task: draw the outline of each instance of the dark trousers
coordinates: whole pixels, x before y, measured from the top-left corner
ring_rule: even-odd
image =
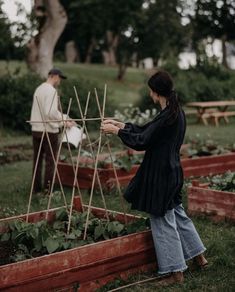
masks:
[[[37,166],[34,184],[33,189],[34,192],[40,192],[42,189],[42,173],[43,161],[45,157],[45,171],[44,176],[43,189],[49,189],[50,188],[53,177],[55,167],[54,164],[53,156],[52,156],[50,147],[46,133],[45,132],[43,139],[41,150],[39,156],[38,164]],[[34,171],[36,163],[40,145],[42,138],[43,133],[41,132],[32,132],[33,142],[34,157],[33,160],[33,171]],[[48,133],[48,134],[55,160],[58,152],[58,138],[59,134],[57,133]]]

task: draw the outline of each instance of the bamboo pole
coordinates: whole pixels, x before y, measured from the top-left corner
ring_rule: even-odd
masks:
[[[62,119],[58,119],[60,120],[51,120],[37,121],[33,121],[29,120],[31,121],[28,120],[25,122],[30,123],[46,123],[44,124],[51,122],[62,122]],[[85,121],[99,121],[102,119],[100,118],[86,118]],[[67,119],[67,121],[73,121],[77,122],[75,121],[81,122],[84,120],[80,119]],[[106,117],[108,118],[103,118],[106,119],[118,119],[115,117]]]
[[[85,226],[84,235],[83,239],[85,240],[87,235],[88,222],[90,213],[92,199],[93,197],[94,188],[96,175],[98,162],[98,158],[100,153],[102,137],[102,133],[100,129],[99,142],[96,157],[94,171],[93,177],[91,190],[89,202],[87,212],[87,214]],[[105,109],[106,99],[106,94],[104,94],[103,105],[103,113]]]
[[[41,138],[41,139],[38,152],[36,160],[34,167],[33,176],[31,186],[29,199],[28,203],[26,219],[26,222],[28,222],[28,218],[30,210],[32,198],[33,191],[35,180],[37,170],[39,159],[41,152],[43,140],[45,135],[45,131],[43,131]]]
[[[109,215],[107,209],[107,207],[103,191],[99,175],[99,173],[97,170],[96,176],[100,191],[104,207],[105,211],[105,214],[108,221],[109,221]],[[95,155],[90,138],[86,125],[85,123],[84,127],[85,131],[88,141],[88,145],[90,146],[90,150],[93,158],[95,162]],[[74,87],[75,95],[77,100],[78,106],[80,113],[81,117],[84,118],[81,107],[81,103],[80,103],[77,91],[75,85]]]
[[[58,168],[59,156],[61,151],[62,143],[62,139],[61,139],[56,157],[55,169],[54,170],[52,181],[50,189],[49,197],[47,207],[47,211],[48,213],[50,208],[51,202],[51,200],[54,187],[56,173],[56,169],[58,172]],[[63,127],[62,136],[62,138],[66,130],[66,126],[62,113]],[[68,116],[70,111],[72,100],[71,98],[70,98],[68,107],[66,115]],[[67,207],[67,203],[65,195],[64,198],[65,204]],[[67,209],[68,211],[68,208]]]
[[[68,140],[67,131],[65,131],[65,135],[67,144],[70,157],[73,170],[74,175],[75,177],[75,167],[72,155],[72,153],[69,141]],[[76,186],[78,191],[79,197],[80,195],[81,202],[82,204],[82,196],[80,188],[78,183],[77,176],[76,179]],[[59,105],[61,110],[61,114],[63,112],[62,109],[61,103],[59,99]],[[63,113],[62,116],[63,118]],[[82,207],[83,209],[83,206]]]
[[[58,175],[58,180],[60,184],[61,191],[64,199],[65,204],[67,207],[67,204],[64,192],[63,187],[61,183],[60,176],[58,170],[56,166],[56,162],[52,147],[48,133],[45,126],[45,123],[43,123],[48,143],[51,153],[53,161],[56,171],[57,177]],[[43,122],[43,116],[40,104],[39,103],[37,96],[36,98],[38,105],[42,120]],[[47,220],[48,216],[49,210],[47,210],[46,217]]]
[[[75,194],[75,181],[77,180],[77,176],[79,164],[80,155],[82,146],[83,139],[81,139],[81,142],[80,142],[78,151],[76,167],[75,172],[73,187],[72,192],[71,202],[70,206],[69,218],[67,230],[67,232],[68,234],[70,230],[71,220],[73,205],[74,198]],[[89,91],[88,95],[84,112],[84,116],[86,117],[87,112],[90,98],[90,93]],[[85,121],[83,119],[83,123],[81,133],[81,137],[83,137],[84,129],[85,125]],[[81,205],[83,206],[83,202]]]
[[[116,169],[112,155],[112,153],[110,145],[109,140],[107,142],[107,146],[111,161],[113,169],[116,182],[119,195],[122,209],[124,214],[125,224],[127,224],[126,209],[124,204],[124,200],[122,194],[118,177]],[[95,90],[95,94],[98,107],[101,119],[102,123],[103,122],[104,112],[104,107],[102,112],[101,113],[101,108],[97,92],[96,88]],[[106,95],[106,86],[105,88],[105,97]]]
[[[114,289],[108,290],[108,292],[111,292],[123,290],[127,288],[142,284],[153,281],[158,281],[160,285],[159,286],[161,285],[161,280],[165,280],[164,279],[169,277],[169,274],[162,276],[158,276],[142,280],[134,282],[135,283],[130,283],[130,284],[119,287]],[[156,287],[157,289],[157,286]]]
[[[45,134],[45,129],[42,134],[40,143],[36,160],[34,167],[33,175],[32,180],[31,186],[29,199],[28,203],[26,219],[26,222],[28,222],[28,218],[30,210],[32,198],[33,191],[35,180],[37,170],[39,159],[41,153],[42,145]],[[52,106],[53,103],[56,95],[56,90],[53,96],[52,102],[50,106],[49,113],[50,113]]]

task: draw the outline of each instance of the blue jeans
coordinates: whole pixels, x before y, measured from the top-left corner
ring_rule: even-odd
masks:
[[[166,274],[164,273],[183,271],[187,269],[187,266],[185,261],[193,258],[198,255],[202,253],[206,250],[195,228],[193,223],[186,214],[182,205],[179,205],[172,210],[168,210],[164,217],[156,217],[150,214],[150,219],[153,239],[157,258],[158,266],[159,270],[158,271],[159,274]]]

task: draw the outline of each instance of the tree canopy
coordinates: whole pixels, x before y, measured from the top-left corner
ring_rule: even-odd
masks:
[[[38,34],[33,36],[27,46],[31,50],[27,60],[34,58],[40,59],[40,51],[44,43],[41,38],[47,34],[53,36],[53,45],[50,49],[50,59],[55,55],[62,60],[69,59],[66,50],[72,50],[72,61],[78,60],[85,63],[98,62],[110,65],[119,65],[120,70],[119,78],[129,64],[133,63],[138,64],[140,60],[149,57],[153,58],[155,64],[177,58],[180,52],[192,43],[197,52],[201,42],[209,38],[214,39],[221,39],[223,46],[223,63],[226,67],[226,43],[235,39],[235,2],[231,0],[190,0],[173,0],[169,1],[161,0],[78,0],[35,0],[31,20],[34,24],[31,29],[38,27]],[[1,9],[2,0],[0,0],[0,32],[2,36],[0,44],[0,58],[6,58],[6,52],[10,52],[16,43],[26,45],[18,40],[23,34],[19,32],[29,30],[30,26],[19,26],[15,38],[3,37],[10,35],[10,24],[6,16]],[[60,27],[51,25],[55,19],[63,21]],[[52,64],[52,60],[44,58],[47,64]],[[30,68],[39,68],[33,64]],[[187,19],[187,23],[183,20]]]

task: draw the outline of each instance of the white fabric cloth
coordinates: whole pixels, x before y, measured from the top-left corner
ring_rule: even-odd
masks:
[[[76,148],[77,148],[79,144],[82,140],[82,139],[86,139],[86,135],[83,133],[81,132],[83,131],[76,126],[74,126],[66,130],[66,133],[64,135],[62,139],[62,142],[65,143],[69,142],[71,144]]]
[[[63,126],[62,117],[65,121],[67,119],[67,115],[65,115],[58,110],[58,95],[56,89],[50,84],[44,81],[40,86],[36,88],[33,99],[33,105],[32,105],[30,121],[40,121],[40,123],[31,123],[32,131],[39,132],[44,132],[44,125],[41,121],[58,120],[58,122],[51,122],[45,123],[46,130],[50,133],[59,133],[59,128]]]

